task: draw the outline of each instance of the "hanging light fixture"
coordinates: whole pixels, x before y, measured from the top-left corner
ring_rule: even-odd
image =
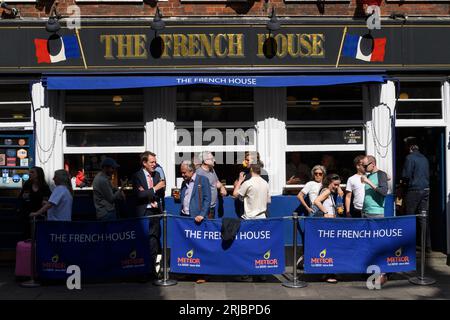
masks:
[[[62,17],[57,11],[56,9],[57,3],[57,1],[55,1],[52,6],[50,10],[50,15],[46,23],[46,31],[50,33],[57,33],[60,29],[61,27],[59,21]]]
[[[156,7],[156,10],[155,15],[152,22],[151,23],[151,29],[157,31],[163,30],[165,28],[165,24],[163,20],[162,19],[162,15],[158,7]]]
[[[280,29],[281,25],[276,15],[274,6],[272,9],[271,13],[269,17],[270,19],[266,26],[269,31],[269,34],[274,31],[276,31]]]

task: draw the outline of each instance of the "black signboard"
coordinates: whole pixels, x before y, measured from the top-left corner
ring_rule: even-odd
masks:
[[[233,69],[254,70],[284,69],[289,71],[314,70],[346,70],[350,69],[377,70],[406,70],[414,68],[449,69],[450,42],[442,40],[448,38],[450,25],[440,24],[383,24],[381,30],[372,30],[370,34],[365,24],[292,24],[284,25],[276,33],[269,35],[265,24],[194,24],[190,25],[173,23],[157,34],[146,25],[129,22],[131,25],[108,24],[96,25],[82,24],[78,31],[63,28],[56,37],[46,32],[44,25],[31,24],[27,26],[0,26],[0,36],[3,44],[0,50],[0,72],[32,72],[39,73],[47,71],[141,71],[161,72],[187,70],[212,70],[216,71]],[[349,36],[360,37],[365,41],[369,38],[369,47],[378,39],[385,41],[381,58],[370,62],[370,55],[361,48],[363,57],[352,57],[344,54],[346,41]],[[42,61],[42,54],[52,56],[48,61]],[[64,43],[63,37],[72,38],[72,42]],[[69,49],[76,51],[75,57],[69,53]],[[65,52],[66,56],[60,57]]]

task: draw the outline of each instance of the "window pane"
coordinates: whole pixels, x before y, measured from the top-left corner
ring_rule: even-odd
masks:
[[[287,145],[311,145],[334,144],[363,144],[363,128],[287,128]]]
[[[70,174],[72,178],[72,183],[73,187],[76,182],[74,177],[78,176],[81,177],[83,172],[85,178],[84,181],[79,181],[83,179],[78,179],[78,183],[77,187],[91,187],[94,177],[101,169],[101,162],[106,157],[110,157],[116,160],[120,167],[116,169],[117,174],[113,175],[112,180],[114,186],[120,185],[121,180],[129,182],[126,185],[131,187],[131,181],[132,175],[140,169],[140,155],[134,153],[128,154],[68,154],[64,155],[64,162],[66,166],[68,166]]]
[[[240,171],[242,171],[242,163],[245,156],[245,152],[213,152],[216,161],[214,168],[219,179],[220,180],[227,185],[232,185],[239,176]],[[180,165],[183,160],[188,160],[192,161],[200,166],[199,153],[194,153],[188,152],[186,153],[175,153],[176,164],[175,169],[177,181],[177,186],[180,187],[182,180],[180,170]]]
[[[442,119],[442,101],[397,101],[397,108],[396,119]]]
[[[31,121],[31,98],[28,84],[26,85],[14,84],[16,85],[4,85],[0,86],[0,122],[27,122]]]
[[[330,120],[363,120],[363,113],[362,90],[361,86],[342,86],[322,87],[291,87],[287,88],[287,113],[288,121],[307,121]]]
[[[67,147],[92,147],[97,146],[101,147],[112,146],[144,146],[144,129],[84,129],[82,130],[67,130]]]
[[[254,121],[253,108],[253,88],[237,87],[203,86],[194,86],[187,86],[177,87],[177,121],[182,122],[191,122],[196,120],[205,122]]]
[[[441,82],[400,82],[400,99],[432,99],[430,98],[437,99],[441,98]]]
[[[104,90],[74,91],[67,91],[66,96],[66,100],[65,121],[72,123],[94,123],[117,122],[143,122],[143,91],[140,89],[129,89],[127,90]]]
[[[340,151],[336,152],[286,152],[286,180],[287,184],[304,184],[312,179],[310,170],[316,165],[323,165],[326,169],[328,174],[338,174],[341,178],[341,183],[345,184],[348,178],[354,174],[356,170],[353,165],[353,159],[357,156],[365,152],[360,151]]]
[[[198,139],[194,134],[194,128],[177,128],[177,145],[180,146],[207,145],[254,145],[255,143],[256,130],[253,128],[220,128],[203,128],[202,133],[198,132]]]
[[[11,104],[0,104],[0,122],[27,122],[31,121],[31,104],[29,103],[21,104],[23,103],[15,104]]]

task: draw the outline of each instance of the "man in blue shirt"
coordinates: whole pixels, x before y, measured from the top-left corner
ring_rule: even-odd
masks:
[[[408,137],[404,139],[409,153],[406,158],[402,173],[402,179],[401,183],[406,190],[405,205],[406,214],[421,214],[424,210],[428,215],[429,207],[429,175],[430,177],[429,168],[429,161],[419,150],[417,139],[414,137]],[[430,237],[429,226],[427,226],[427,248],[431,248],[431,242]]]

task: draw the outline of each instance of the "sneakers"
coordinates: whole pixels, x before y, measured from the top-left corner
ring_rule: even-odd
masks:
[[[161,265],[162,255],[160,254],[158,254],[156,258],[155,266],[155,270],[157,274],[159,274],[161,270]]]
[[[302,257],[301,255],[297,261],[297,269],[303,270],[304,268],[304,255],[302,255]]]

